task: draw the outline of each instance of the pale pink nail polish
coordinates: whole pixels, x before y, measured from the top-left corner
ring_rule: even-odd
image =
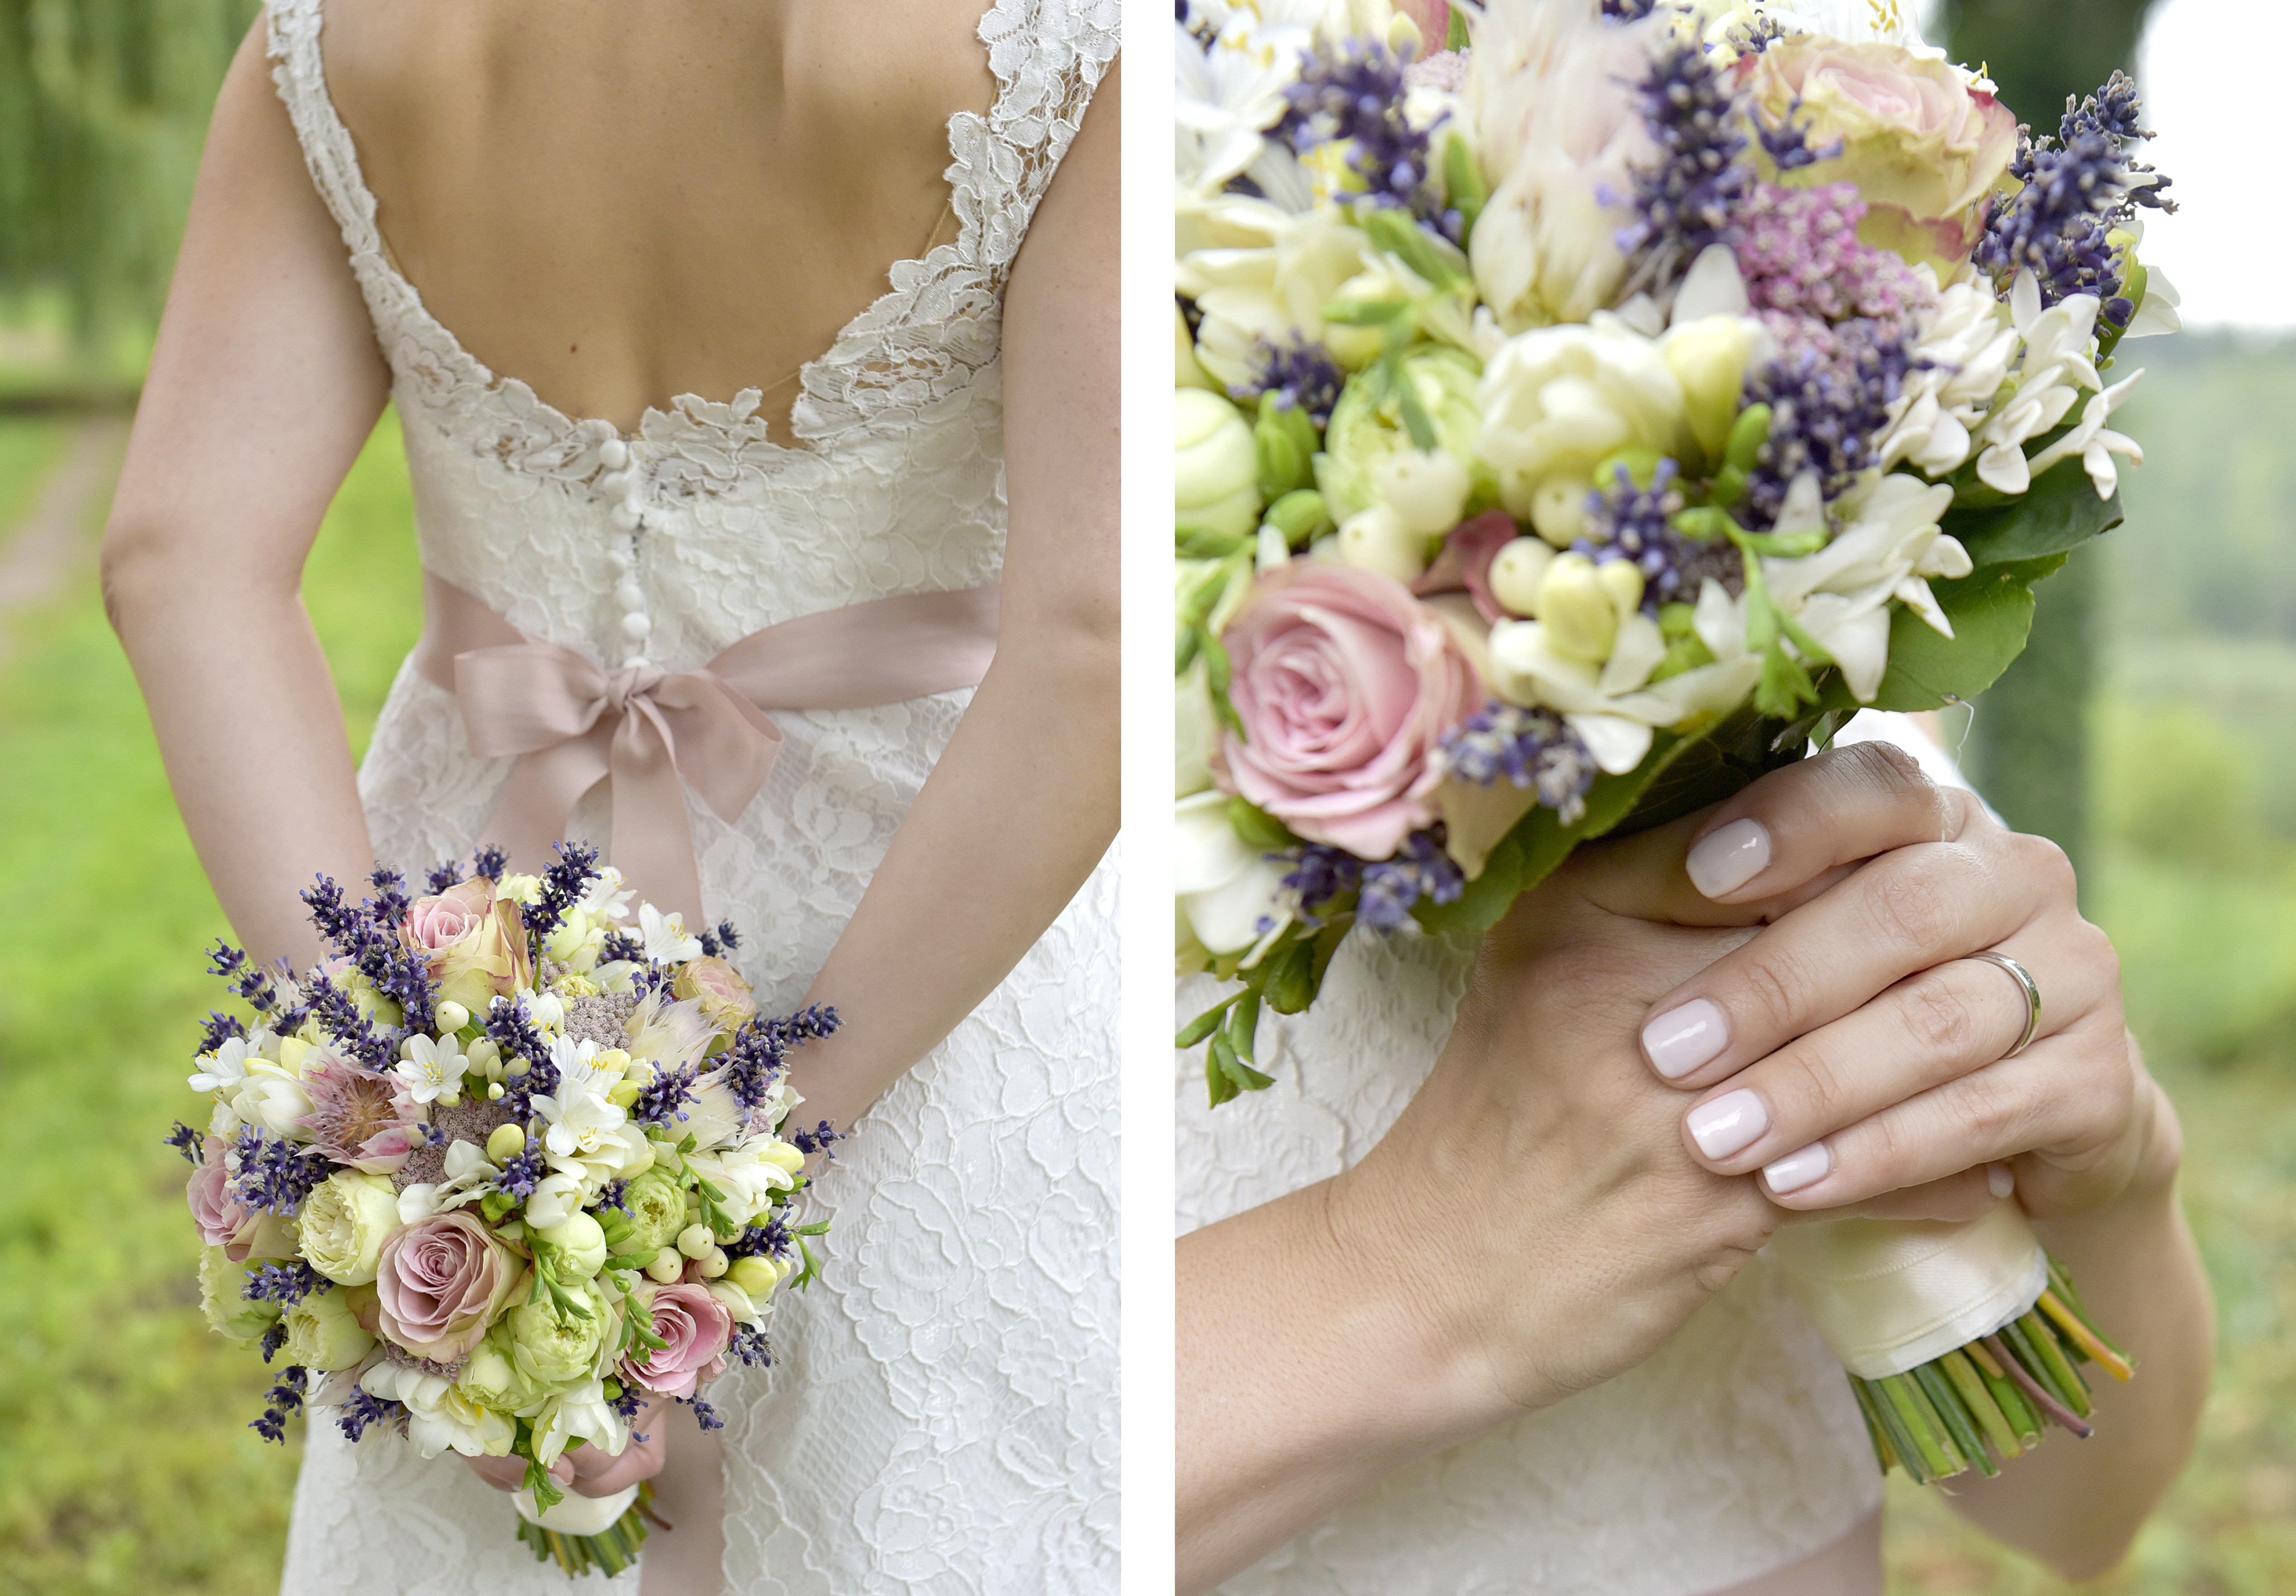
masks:
[[[1986,1174],[1988,1191],[1997,1199],[2008,1198],[2014,1190],[2013,1172],[2005,1164],[1996,1163],[1988,1166]]]
[[[1768,866],[1772,856],[1771,839],[1766,828],[1753,819],[1742,819],[1719,828],[1703,838],[1689,851],[1685,869],[1693,885],[1705,897],[1718,898],[1746,884]]]
[[[1668,1080],[1677,1079],[1721,1053],[1728,1041],[1726,1019],[1718,1006],[1708,1000],[1697,999],[1669,1011],[1650,1020],[1642,1030],[1642,1043],[1654,1068]]]
[[[1723,1160],[1750,1145],[1767,1131],[1769,1122],[1766,1106],[1755,1093],[1741,1088],[1698,1107],[1686,1115],[1685,1124],[1693,1138],[1707,1158]]]
[[[1811,1185],[1829,1174],[1832,1168],[1832,1156],[1824,1143],[1812,1144],[1766,1166],[1763,1170],[1764,1180],[1775,1195],[1786,1195]]]

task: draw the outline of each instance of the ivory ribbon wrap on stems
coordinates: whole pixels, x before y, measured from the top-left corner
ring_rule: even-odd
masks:
[[[767,712],[872,708],[980,683],[996,651],[997,587],[903,594],[795,618],[747,635],[695,670],[670,674],[651,665],[607,669],[570,650],[529,638],[468,593],[425,572],[426,630],[414,655],[418,670],[458,698],[472,749],[481,757],[520,758],[482,837],[527,871],[545,866],[576,804],[600,780],[611,782],[612,832],[608,857],[647,900],[701,924],[703,907],[683,790],[689,783],[720,818],[734,823],[765,783],[783,739]]]
[[[2047,1285],[2046,1253],[2013,1198],[1974,1222],[1846,1220],[1784,1227],[1768,1244],[1799,1302],[1850,1373],[1869,1380],[1905,1372],[1988,1334],[2032,1309]]]
[[[638,1495],[638,1486],[634,1485],[607,1497],[591,1497],[569,1489],[562,1500],[547,1510],[536,1511],[532,1492],[522,1486],[512,1492],[512,1499],[521,1518],[544,1528],[573,1537],[599,1535],[619,1520]]]

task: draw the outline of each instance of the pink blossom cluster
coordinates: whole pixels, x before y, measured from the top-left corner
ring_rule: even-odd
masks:
[[[1844,182],[1804,190],[1761,184],[1743,207],[1735,253],[1754,309],[1832,323],[1863,317],[1901,326],[1907,315],[1931,301],[1933,293],[1897,253],[1863,244],[1856,232],[1868,209],[1855,184]]]

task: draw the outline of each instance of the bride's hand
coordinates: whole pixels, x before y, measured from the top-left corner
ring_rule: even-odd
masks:
[[[2013,1187],[2028,1212],[2039,1220],[2085,1210],[2173,1174],[2178,1142],[2173,1113],[2145,1072],[2124,1022],[2117,960],[2108,938],[2079,915],[2070,865],[2052,842],[2004,830],[1968,792],[1931,784],[1900,749],[1872,742],[1833,752],[1770,775],[1705,816],[1625,846],[1662,851],[1692,842],[1670,901],[1633,906],[1694,923],[1751,912],[1775,921],[1747,944],[1655,1001],[1641,1025],[1644,1051],[1657,1073],[1701,1095],[1683,1116],[1683,1145],[1717,1174],[1760,1173],[1764,1189],[1784,1209],[1895,1216],[1974,1217]],[[2011,1058],[2028,1026],[2028,998],[2010,971],[1970,954],[2000,952],[2029,970],[2041,998],[2030,1046]]]
[[[604,1498],[660,1473],[666,1455],[668,1402],[653,1397],[642,1405],[631,1426],[633,1438],[619,1454],[609,1455],[587,1445],[562,1454],[549,1470],[566,1490],[586,1496]],[[473,1472],[498,1490],[507,1493],[519,1488],[525,1481],[526,1461],[512,1457],[480,1457],[463,1459]]]
[[[1369,1292],[1409,1304],[1410,1346],[1390,1346],[1396,1367],[1434,1368],[1439,1406],[1457,1410],[1458,1440],[1515,1412],[1540,1407],[1624,1371],[1651,1355],[1763,1245],[1781,1216],[1750,1179],[1719,1176],[1682,1155],[1679,1095],[1652,1076],[1636,1052],[1635,1034],[1652,999],[1744,941],[1749,929],[1692,929],[1604,907],[1605,899],[1634,903],[1662,890],[1660,878],[1681,864],[1614,846],[1584,847],[1487,935],[1453,1031],[1426,1082],[1378,1145],[1325,1189],[1329,1235]]]

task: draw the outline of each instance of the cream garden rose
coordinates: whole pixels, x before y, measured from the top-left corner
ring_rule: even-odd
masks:
[[[393,1183],[389,1177],[344,1171],[331,1176],[307,1199],[299,1221],[299,1250],[314,1269],[341,1285],[357,1285],[373,1282],[377,1277],[377,1258],[385,1240],[399,1227],[398,1206]]]

